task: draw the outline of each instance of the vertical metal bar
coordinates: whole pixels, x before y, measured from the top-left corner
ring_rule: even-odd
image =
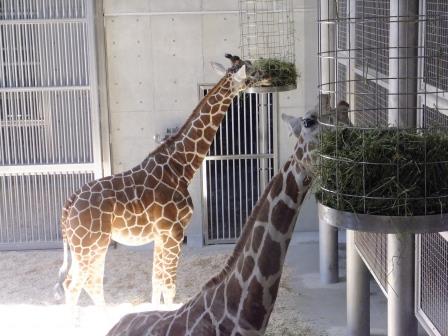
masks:
[[[57,60],[55,66],[58,69],[59,73],[59,78],[55,81],[55,85],[62,86],[64,85],[63,80],[63,65],[65,62],[63,58],[62,51],[62,43],[63,43],[61,39],[61,27],[65,24],[55,24],[56,33],[55,40],[57,41],[53,46],[57,51]]]
[[[28,239],[28,241],[35,241],[34,226],[33,216],[34,212],[34,206],[36,206],[32,204],[32,193],[33,191],[31,187],[31,180],[34,176],[30,174],[26,175],[27,185],[27,189],[26,193],[23,197],[28,201],[26,205],[26,202],[23,204],[27,206],[26,207],[25,211],[28,215],[28,222],[30,227],[30,231]]]
[[[21,110],[20,105],[20,98],[19,98],[21,94],[20,92],[15,92],[14,94],[15,100],[14,98],[15,107],[14,105],[15,115],[15,119],[16,125],[14,128],[16,132],[16,140],[18,144],[17,149],[19,153],[19,157],[16,159],[18,159],[20,164],[25,164],[24,151],[25,146],[23,142],[24,138],[23,133],[25,132],[25,128],[21,126],[20,125],[20,120],[21,118],[19,114],[20,110]]]
[[[67,28],[69,27],[69,23],[65,23],[61,25],[62,31],[62,35],[63,37],[61,43],[62,43],[61,48],[62,50],[63,48],[63,58],[64,68],[63,77],[62,77],[64,81],[61,85],[70,85],[69,78],[69,65],[70,67],[69,58],[68,48],[67,46],[69,42],[69,40],[67,32]],[[64,14],[65,16],[65,5],[63,8]]]
[[[358,253],[355,246],[354,236],[355,232],[351,230],[347,230],[347,336],[366,336],[370,335],[370,295],[369,272]]]
[[[68,144],[70,140],[69,133],[70,125],[68,116],[69,114],[68,108],[67,91],[60,91],[60,109],[58,109],[60,114],[60,120],[62,121],[59,126],[61,132],[64,136],[61,137],[61,141],[62,155],[61,162],[68,163],[74,163],[70,158],[70,153],[68,150]]]
[[[403,1],[391,0],[390,5],[389,59],[389,76],[388,121],[390,125],[400,128],[416,127],[417,88],[418,32],[418,0]],[[388,336],[409,335],[417,335],[417,322],[414,312],[414,235],[410,234],[391,235],[388,238]]]
[[[82,81],[81,64],[81,55],[80,51],[81,47],[80,27],[81,23],[77,23],[75,24],[76,38],[76,58],[75,56],[76,61],[77,77],[74,83],[74,85],[82,85]]]
[[[23,26],[21,25],[15,25],[16,29],[17,44],[16,45],[16,52],[18,72],[19,79],[17,83],[18,87],[25,86],[25,69],[23,57],[23,50],[24,46],[23,37]]]
[[[25,235],[22,239],[22,242],[27,242],[28,240],[29,235],[28,218],[28,213],[26,205],[27,197],[26,182],[28,175],[19,175],[18,178],[21,189],[21,190],[18,191],[19,195],[19,197],[16,201],[21,204],[21,209],[19,210],[21,213],[21,219],[22,227],[20,228],[24,229],[24,233],[21,229],[20,231]]]
[[[8,135],[6,126],[1,126],[0,129],[0,138],[3,144],[4,144],[2,148],[0,150],[0,165],[6,165],[7,163],[7,154],[9,150],[9,146],[8,145],[9,141],[7,139]],[[7,116],[5,105],[5,93],[0,91],[1,107],[2,107],[0,111],[0,120],[6,121],[6,114]]]
[[[418,0],[398,1],[400,0],[390,0],[390,21],[389,44],[389,71],[388,120],[389,124],[401,128],[416,127],[416,116],[417,96],[418,82],[417,84],[418,52]]]
[[[35,238],[39,241],[43,241],[41,239],[40,224],[41,218],[40,214],[41,208],[40,203],[44,200],[39,200],[38,194],[40,186],[38,183],[38,179],[40,175],[41,174],[35,174],[33,180],[33,185],[32,192],[34,196],[33,202],[33,206],[35,209],[34,213],[35,217],[33,221],[34,225],[36,225],[37,234]]]
[[[252,116],[254,112],[252,104],[252,98],[250,101],[250,110],[249,114],[250,118],[249,122],[250,128],[250,138],[249,143],[251,147],[250,150],[250,154],[255,154],[253,150],[252,143],[254,139],[253,136],[253,127],[254,127],[253,123]],[[253,163],[254,159],[250,159],[250,164],[251,168],[250,172],[251,178],[250,190],[251,194],[251,203],[250,207],[252,208],[254,204],[254,195],[253,191],[254,183],[254,178],[253,173],[254,175],[253,169],[254,171]],[[256,98],[256,103],[257,101],[257,96],[255,96]]]
[[[243,225],[243,217],[242,212],[244,204],[242,194],[242,164],[243,160],[239,159],[238,162],[238,166],[239,188],[239,198],[240,202],[239,207],[239,226],[240,232]],[[241,143],[244,141],[243,134],[241,127],[242,127],[241,112],[241,102],[239,98],[239,100],[237,112],[238,124],[238,128],[237,132],[238,136],[238,154],[240,155],[242,154]],[[243,96],[244,101],[246,100],[247,96],[246,92]]]
[[[210,162],[206,159],[204,159],[202,167],[202,175],[201,173],[202,181],[202,193],[203,215],[203,229],[205,232],[205,244],[207,245],[210,238],[213,237],[212,230],[213,229],[212,222],[212,217],[213,217],[212,213],[213,209],[210,203],[210,182],[211,175]]]
[[[5,152],[4,157],[5,157],[3,162],[10,165],[11,163],[11,152],[10,154],[11,149],[10,138],[11,136],[9,131],[9,127],[5,126],[3,128],[3,138],[5,142],[3,149]],[[1,93],[2,101],[2,107],[3,117],[5,121],[5,123],[8,119],[8,110],[7,99],[7,95],[6,91]]]
[[[7,243],[9,239],[9,234],[8,230],[10,223],[8,214],[9,210],[9,205],[6,198],[9,193],[7,188],[6,187],[6,181],[8,178],[8,176],[0,176],[0,185],[1,191],[0,196],[2,203],[2,211],[1,213],[3,214],[0,219],[1,220],[0,225],[2,236],[1,243]]]
[[[387,246],[388,264],[387,290],[388,294],[388,336],[395,336],[404,335],[411,336],[416,336],[418,331],[417,322],[414,311],[415,292],[414,291],[414,264],[415,242],[413,234],[389,234]]]
[[[320,275],[320,279],[323,284],[330,284],[339,282],[338,245],[338,229],[330,225],[322,220],[319,220],[319,257]]]
[[[46,212],[47,202],[47,198],[45,198],[45,178],[43,174],[40,174],[39,177],[40,182],[40,186],[39,191],[40,191],[40,195],[39,195],[42,201],[41,213],[42,219],[42,238],[40,239],[44,240],[46,235],[45,234],[45,230],[46,224],[45,219],[48,218]]]
[[[55,222],[54,221],[54,211],[52,211],[51,207],[48,207],[48,214],[47,221],[45,227],[49,229],[49,240],[53,242],[53,236],[51,228],[51,223]],[[52,198],[54,195],[53,191],[55,187],[54,184],[55,182],[54,173],[47,175],[48,179],[48,183],[46,184],[47,188],[47,195],[51,195]]]
[[[268,130],[268,120],[267,115],[268,111],[267,100],[267,94],[263,92],[260,96],[261,100],[260,104],[258,126],[259,131],[258,133],[258,137],[259,153],[263,155],[268,153],[268,138],[267,134]],[[258,195],[260,195],[260,190],[264,190],[268,182],[267,173],[267,158],[260,158],[260,173],[259,190]]]
[[[13,181],[14,175],[9,175],[11,176],[7,176],[8,187],[9,193],[8,192],[9,198],[9,204],[8,208],[10,211],[9,210],[8,226],[12,226],[9,228],[11,228],[9,238],[10,236],[10,242],[15,242],[17,237],[17,236],[15,228],[15,224],[17,220],[18,217],[16,216],[15,209],[16,203],[13,198],[14,193],[13,186],[14,186]]]
[[[319,4],[321,24],[319,26],[320,39],[319,50],[321,55],[319,64],[320,68],[321,86],[321,93],[330,93],[334,92],[335,73],[335,66],[332,62],[329,53],[335,44],[336,34],[336,25],[331,23],[336,16],[335,1],[321,0]],[[319,220],[319,231],[320,245],[319,243],[320,256],[319,260],[320,264],[320,278],[323,283],[332,283],[337,282],[339,277],[338,272],[338,231],[327,224]]]
[[[277,173],[279,169],[279,151],[278,130],[279,102],[279,93],[277,93],[279,92],[273,93],[273,113],[272,117],[273,123],[273,134],[274,166],[274,170],[273,175]]]

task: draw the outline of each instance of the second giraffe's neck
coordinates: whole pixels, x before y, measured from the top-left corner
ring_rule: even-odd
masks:
[[[189,183],[195,172],[200,168],[201,164],[209,150],[214,137],[235,95],[232,89],[232,79],[230,75],[226,75],[215,85],[199,103],[185,123],[176,134],[165,142],[159,149],[172,158],[173,161],[178,163],[179,174],[183,176]]]
[[[277,296],[282,270],[287,250],[294,228],[298,212],[311,183],[311,177],[307,171],[302,170],[303,166],[295,161],[292,157],[272,180],[259,200],[247,222],[238,243],[223,272],[207,283],[204,288],[205,292],[224,285],[226,289],[226,300],[228,312],[236,317],[242,327],[246,324],[248,329],[255,329],[261,332],[265,330]],[[223,303],[215,302],[218,306]]]

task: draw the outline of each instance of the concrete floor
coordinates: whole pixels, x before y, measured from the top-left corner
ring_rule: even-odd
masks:
[[[297,310],[301,313],[304,318],[312,324],[315,329],[329,336],[346,336],[346,283],[345,242],[339,244],[340,283],[329,285],[322,285],[319,278],[319,246],[316,233],[297,233],[293,238],[286,259],[286,263],[293,272],[294,280],[290,282],[293,284],[300,295],[301,299],[298,304]],[[371,336],[387,336],[387,301],[381,290],[373,279],[371,281]],[[427,335],[424,331],[419,329],[419,335]]]

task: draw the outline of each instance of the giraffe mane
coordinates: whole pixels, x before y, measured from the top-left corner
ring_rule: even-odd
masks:
[[[223,281],[227,276],[234,268],[236,263],[244,248],[246,243],[249,238],[255,224],[260,209],[264,204],[267,198],[273,184],[279,175],[277,174],[271,180],[268,184],[263,193],[252,210],[250,215],[247,219],[240,237],[237,242],[233,251],[232,255],[227,259],[226,264],[222,270],[216,275],[211,278],[207,282],[203,287],[203,291],[212,287],[213,287]]]
[[[219,90],[224,82],[227,80],[228,75],[224,75],[214,87],[208,91],[208,92],[201,100],[197,106],[191,114],[186,121],[174,135],[170,137],[162,144],[155,151],[163,147],[168,148],[176,141],[177,137],[183,134],[186,134],[191,126],[191,123],[196,116],[196,112],[202,108],[211,96],[216,94]]]

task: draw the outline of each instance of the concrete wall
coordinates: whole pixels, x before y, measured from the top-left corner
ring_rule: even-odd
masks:
[[[112,172],[118,172],[138,164],[156,145],[153,136],[157,133],[163,133],[166,128],[182,125],[198,102],[198,84],[215,83],[219,78],[210,67],[210,61],[227,62],[222,55],[226,52],[239,54],[238,0],[232,0],[133,0],[129,1],[115,0],[104,0],[104,5],[111,145],[112,153]],[[301,74],[297,90],[280,94],[280,111],[297,115],[316,104],[317,92],[317,44],[316,3],[295,1],[296,57],[298,70]],[[188,232],[189,242],[197,244],[202,241],[202,226],[200,174],[197,174],[190,188],[195,205],[195,213]],[[317,229],[314,203],[309,201],[302,212],[297,226],[298,230],[308,231]],[[288,138],[285,125],[280,124],[280,164],[288,157],[293,141]]]

